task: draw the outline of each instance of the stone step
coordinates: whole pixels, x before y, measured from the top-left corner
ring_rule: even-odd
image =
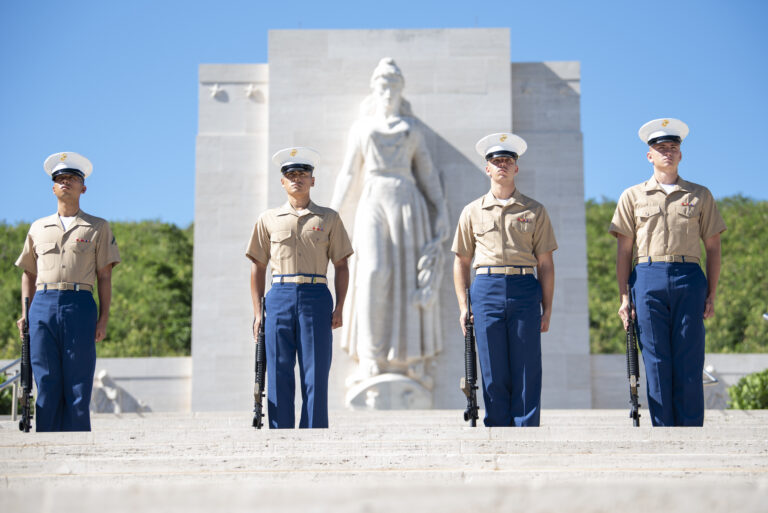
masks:
[[[145,484],[141,487],[93,484],[89,487],[45,487],[34,493],[24,490],[4,490],[0,495],[4,510],[43,513],[77,512],[82,513],[135,513],[141,511],[161,511],[165,513],[215,512],[250,513],[257,511],[288,513],[353,513],[432,512],[448,513],[529,511],[535,513],[601,513],[618,511],[626,513],[673,512],[717,512],[764,513],[767,490],[765,484],[729,482],[727,487],[714,480],[651,479],[638,483],[636,479],[562,482],[538,477],[501,482],[490,480],[479,483],[442,483],[434,481],[412,481],[408,487],[399,482],[362,483],[347,481],[347,484],[329,487],[324,483],[300,482],[285,486],[261,483],[257,478],[247,482],[178,484],[166,482]]]
[[[0,497],[4,506],[25,503],[35,511],[53,511],[53,506],[68,501],[74,488],[93,497],[93,502],[86,501],[78,511],[90,511],[114,496],[131,505],[136,492],[149,497],[159,488],[169,492],[160,500],[165,512],[185,503],[185,492],[200,498],[186,510],[204,511],[208,495],[224,500],[223,489],[241,499],[245,495],[282,510],[342,511],[353,504],[373,504],[368,511],[384,511],[380,505],[412,509],[414,504],[430,503],[429,510],[454,511],[473,509],[486,498],[511,496],[530,501],[543,489],[564,500],[557,511],[611,511],[617,508],[601,509],[603,494],[615,497],[612,503],[632,512],[636,503],[649,507],[698,505],[699,509],[716,512],[725,490],[743,489],[748,497],[732,497],[728,511],[765,511],[750,500],[753,495],[768,500],[768,411],[708,411],[704,428],[650,428],[645,412],[643,427],[633,428],[625,410],[549,410],[542,412],[542,428],[470,428],[461,418],[461,411],[333,411],[330,430],[256,430],[251,427],[251,412],[164,414],[94,415],[91,433],[20,433],[10,420],[0,421]],[[281,490],[305,490],[315,487],[322,503],[300,494],[289,494],[286,510]],[[693,495],[687,503],[676,498],[679,489]],[[267,492],[264,499],[250,494],[255,487]],[[658,502],[659,489],[669,500]],[[635,496],[638,501],[627,504],[626,498]],[[508,504],[504,498],[493,504]]]

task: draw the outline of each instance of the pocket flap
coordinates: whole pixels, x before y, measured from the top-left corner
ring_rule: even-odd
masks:
[[[661,207],[657,205],[652,205],[654,206],[649,206],[639,207],[635,209],[635,215],[641,218],[645,218],[660,214],[661,212]]]
[[[494,229],[494,222],[484,222],[486,223],[481,223],[473,226],[473,232],[477,235],[482,235]]]
[[[290,238],[292,233],[289,229],[285,231],[280,231],[271,233],[270,237],[270,241],[273,242],[281,242],[286,240]]]
[[[53,252],[56,249],[57,245],[55,242],[44,242],[35,244],[35,252],[38,254],[44,254]]]
[[[685,206],[680,206],[676,207],[677,212],[681,215],[685,217],[694,217],[696,212],[696,207],[693,205],[689,205]]]

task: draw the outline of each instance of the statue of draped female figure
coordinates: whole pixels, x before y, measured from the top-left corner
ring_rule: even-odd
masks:
[[[434,167],[425,138],[426,128],[412,113],[410,105],[402,96],[404,77],[392,58],[383,58],[376,67],[370,81],[372,93],[362,102],[360,116],[350,129],[344,162],[336,182],[331,208],[339,211],[346,202],[357,200],[353,234],[354,253],[350,266],[350,284],[341,346],[358,362],[357,371],[347,379],[348,386],[364,389],[365,383],[387,374],[398,382],[399,393],[413,396],[417,384],[429,391],[432,387],[432,379],[424,364],[442,349],[438,299],[444,259],[443,244],[449,234],[448,211],[439,172]],[[377,391],[369,391],[366,400],[369,407],[408,407],[407,400],[389,400],[376,402]],[[353,193],[359,180],[363,182],[359,196]]]

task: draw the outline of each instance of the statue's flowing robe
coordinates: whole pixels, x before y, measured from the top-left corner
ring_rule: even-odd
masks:
[[[428,307],[419,307],[412,299],[417,288],[418,262],[426,245],[433,237],[428,205],[417,183],[424,187],[441,187],[440,178],[432,163],[422,130],[417,120],[409,116],[393,120],[363,118],[357,121],[350,131],[348,153],[354,152],[347,162],[362,168],[364,182],[355,215],[353,237],[354,254],[350,264],[350,281],[341,346],[354,357],[384,363],[392,370],[402,370],[415,361],[436,355],[441,349],[441,332],[439,322],[439,302],[435,301]]]

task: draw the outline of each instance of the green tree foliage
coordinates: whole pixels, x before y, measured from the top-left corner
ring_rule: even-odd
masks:
[[[20,280],[21,272],[14,264],[22,249],[30,224],[23,223],[13,226],[0,222],[0,320],[0,359],[14,359],[21,356],[21,343],[18,329],[16,325],[16,320],[21,317],[21,305],[20,301],[21,285]]]
[[[113,270],[113,296],[107,338],[97,346],[98,356],[103,357],[166,356],[182,356],[190,354],[191,342],[191,325],[193,232],[192,225],[184,230],[167,223],[145,221],[137,223],[111,223],[114,234],[119,244],[122,262]]]
[[[768,369],[759,372],[753,373],[743,377],[734,385],[728,388],[727,390],[730,397],[729,408],[736,409],[768,409]]]
[[[707,350],[711,352],[734,353],[768,352],[768,323],[762,319],[762,314],[768,311],[768,201],[758,202],[739,196],[723,199],[718,205],[728,227],[722,238],[723,257],[716,306],[716,316],[705,323],[707,330]]]
[[[704,322],[707,332],[707,351],[721,353],[768,352],[768,324],[761,317],[768,310],[768,201],[756,201],[740,196],[733,196],[718,202],[718,206],[728,228],[722,235],[722,258],[721,273],[716,301],[716,316]],[[618,315],[618,289],[615,279],[615,240],[607,231],[616,203],[608,200],[597,202],[590,200],[586,205],[589,289],[590,334],[591,352],[596,353],[620,353],[624,351],[624,334]]]
[[[140,222],[112,222],[111,226],[119,245],[122,261],[113,271],[111,312],[106,339],[97,345],[98,357],[167,356],[190,355],[191,339],[192,262],[193,253],[192,226],[182,229],[170,224],[153,221]],[[22,248],[29,224],[13,226],[0,223],[0,315],[3,321],[0,325],[0,359],[10,359],[20,356],[20,343],[15,321],[20,315],[20,270],[13,265]]]
[[[617,353],[624,352],[625,342],[624,331],[618,315],[618,289],[615,276],[616,239],[607,231],[617,203],[605,199],[599,203],[592,200],[586,202],[587,257],[588,263],[588,293],[590,344],[592,353]]]

